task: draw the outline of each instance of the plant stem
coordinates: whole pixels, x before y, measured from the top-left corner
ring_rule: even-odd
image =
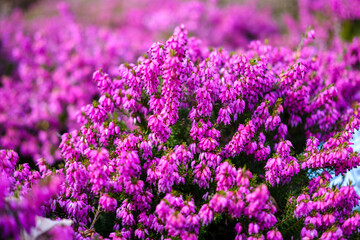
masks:
[[[96,212],[92,223],[90,227],[90,229],[94,229],[94,226],[97,220],[100,213],[100,205],[98,205],[98,208]]]

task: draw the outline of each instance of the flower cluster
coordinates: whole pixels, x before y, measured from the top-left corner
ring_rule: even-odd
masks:
[[[81,12],[75,3],[70,4],[58,3],[59,15],[33,13],[38,17],[31,17],[16,11],[10,16],[0,19],[0,50],[1,54],[0,65],[1,84],[0,89],[0,97],[8,100],[0,103],[0,147],[15,150],[24,157],[35,160],[44,156],[50,164],[62,157],[57,149],[59,143],[59,135],[78,127],[76,113],[83,106],[89,103],[98,93],[91,76],[93,70],[101,68],[112,75],[116,74],[119,62],[132,61],[148,48],[153,40],[162,39],[179,23],[186,23],[190,30],[212,45],[225,45],[234,49],[240,46],[244,46],[250,41],[256,39],[264,39],[267,34],[279,33],[269,11],[260,9],[253,4],[231,4],[224,6],[214,3],[173,1],[155,0],[150,4],[145,1],[128,4],[110,0],[94,5],[109,8],[104,10],[108,16],[102,16],[102,12],[96,7],[96,13],[90,14],[98,23],[94,25],[82,16]],[[32,11],[36,12],[44,8],[53,9],[46,1]],[[261,18],[250,18],[251,14],[261,15]],[[77,14],[71,13],[70,8],[77,9]],[[114,9],[122,9],[121,16]],[[109,18],[122,20],[109,22]],[[149,87],[154,89],[155,85],[149,82]],[[91,10],[91,5],[81,8]],[[87,109],[97,115],[97,110]],[[153,73],[148,73],[156,76],[156,68]],[[108,101],[105,96],[101,101]],[[215,30],[219,34],[212,34]],[[172,94],[172,90],[166,94]]]
[[[304,218],[304,227],[301,231],[301,237],[305,239],[314,239],[319,237],[321,239],[339,239],[352,234],[355,230],[360,228],[360,215],[357,213],[353,213],[353,208],[359,204],[360,197],[357,195],[352,186],[348,186],[329,188],[329,184],[331,176],[328,172],[324,171],[321,175],[310,181],[307,192],[300,195],[296,201],[296,208],[294,213],[297,218]]]
[[[260,38],[274,30],[271,22],[262,22],[268,15],[253,22],[244,20],[256,10],[255,4],[240,8],[233,4],[221,6],[214,2],[191,2],[154,0],[149,7],[145,1],[140,0],[137,8],[123,3],[124,17],[133,21],[117,22],[122,27],[116,30],[103,22],[98,26],[91,26],[84,20],[78,22],[65,5],[60,5],[61,21],[52,18],[39,30],[35,29],[36,21],[22,25],[22,16],[14,15],[0,22],[6,34],[1,34],[2,51],[15,66],[1,70],[0,96],[8,101],[0,102],[0,146],[7,148],[18,148],[21,154],[38,160],[19,159],[13,150],[0,150],[0,201],[0,237],[18,239],[21,233],[31,233],[40,217],[58,220],[71,219],[72,227],[55,227],[48,234],[54,237],[81,239],[218,239],[224,237],[238,239],[333,239],[354,238],[360,234],[360,215],[353,210],[359,203],[360,198],[352,186],[330,187],[331,173],[342,174],[360,165],[360,156],[352,150],[350,139],[360,127],[360,67],[359,40],[344,44],[337,35],[327,44],[315,41],[320,24],[306,30],[296,50],[286,46],[272,46],[266,41],[251,41],[247,48],[240,48],[253,37]],[[170,14],[188,25],[178,25],[166,42],[148,43],[178,23],[162,21]],[[341,8],[333,8],[331,14],[339,14],[333,20],[357,17],[343,13],[346,1],[330,1],[331,7],[340,4]],[[316,5],[304,0],[299,10],[310,9]],[[208,46],[221,44],[233,51]],[[145,54],[133,61],[145,47],[149,47]],[[124,59],[134,63],[123,63],[117,68],[113,67]],[[64,160],[55,166],[51,163],[60,157]],[[237,13],[243,23],[233,20]],[[204,38],[188,37],[193,33]],[[65,22],[71,27],[61,28]],[[134,41],[125,40],[134,35]],[[329,8],[322,4],[318,9]],[[316,21],[311,14],[309,21]],[[320,31],[320,39],[325,35]]]
[[[285,183],[289,182],[292,176],[298,174],[300,169],[299,163],[296,158],[290,155],[290,148],[292,146],[290,141],[286,140],[287,141],[280,142],[277,147],[275,157],[268,160],[265,167],[266,171],[267,169],[266,176],[267,181],[273,185],[275,184]]]
[[[240,54],[229,54],[224,48],[208,52],[195,38],[188,38],[184,26],[175,28],[174,35],[164,44],[155,42],[145,56],[140,57],[137,64],[124,64],[119,67],[120,77],[112,77],[102,70],[95,72],[93,77],[101,93],[99,100],[84,107],[79,120],[84,124],[80,129],[63,135],[60,149],[65,160],[66,181],[64,194],[60,194],[59,200],[62,211],[75,222],[79,237],[86,237],[86,227],[96,222],[97,218],[88,219],[90,212],[104,217],[107,212],[116,211],[116,218],[112,223],[114,232],[110,235],[115,239],[173,237],[193,239],[216,221],[229,221],[233,223],[237,239],[254,238],[282,239],[280,231],[276,226],[275,206],[276,200],[269,195],[278,185],[289,183],[301,173],[313,168],[311,157],[321,158],[323,153],[343,151],[340,147],[347,149],[349,155],[341,155],[343,161],[336,166],[337,153],[326,156],[328,163],[322,163],[317,168],[333,168],[337,171],[343,172],[358,165],[357,156],[351,153],[351,148],[335,139],[342,137],[348,142],[352,132],[359,127],[357,110],[342,107],[334,96],[336,89],[317,79],[323,76],[315,72],[319,67],[318,59],[311,55],[311,47],[304,47],[295,54],[289,49],[279,49],[256,42]],[[305,154],[295,157],[293,151],[296,141],[292,142],[295,129],[306,133],[308,140]],[[324,150],[319,151],[316,141],[312,144],[315,135],[325,141]],[[250,165],[250,171],[241,168],[245,163]],[[264,180],[270,184],[271,189],[262,184]],[[258,172],[253,181],[251,171]],[[330,118],[336,125],[326,124]]]

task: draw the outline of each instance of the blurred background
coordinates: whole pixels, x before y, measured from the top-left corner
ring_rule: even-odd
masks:
[[[288,12],[294,15],[294,17],[297,13],[297,0],[260,0],[259,2],[262,6],[267,5],[272,7],[276,13],[275,15],[279,15],[283,12]],[[36,4],[34,3],[38,2],[42,0],[2,0],[0,3],[1,14],[3,15],[5,14],[9,14],[13,9],[18,8],[25,10],[29,8],[30,6]],[[238,1],[230,0],[222,0],[221,3],[224,4],[231,2],[237,2],[240,4],[242,4],[246,2],[246,0],[236,0]],[[69,2],[73,2],[71,3],[80,2],[84,3],[87,2],[97,2],[93,0],[86,1],[82,0],[77,1],[73,0],[71,1],[66,1]]]

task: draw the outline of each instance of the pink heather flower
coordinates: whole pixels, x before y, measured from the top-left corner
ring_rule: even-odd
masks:
[[[214,212],[219,213],[223,212],[229,203],[229,199],[225,198],[227,197],[220,194],[216,193],[218,194],[213,195],[215,196],[210,200],[209,205],[209,206]]]
[[[0,160],[1,158],[0,165],[0,172],[2,171],[6,173],[9,177],[15,169],[15,167],[19,158],[17,153],[11,150],[0,150]]]
[[[237,172],[236,178],[237,186],[249,187],[247,186],[249,186],[249,182],[251,181],[248,180],[252,178],[252,175],[250,171],[246,170],[246,171],[242,169],[239,169]]]
[[[304,40],[304,45],[306,45],[310,42],[315,39],[315,31],[312,29],[311,29],[307,31],[306,36]]]
[[[217,191],[227,190],[233,186],[234,186],[235,182],[236,174],[237,176],[236,168],[232,166],[226,161],[223,163],[216,169],[217,173],[216,178],[215,178],[217,182]]]
[[[323,224],[328,225],[332,225],[335,221],[335,217],[331,214],[326,214],[322,216],[322,220]]]
[[[116,211],[116,216],[117,218],[122,220],[122,224],[124,225],[133,226],[135,224],[135,220],[133,215],[129,210],[121,208],[118,208]]]
[[[169,127],[167,127],[163,121],[163,118],[159,115],[153,115],[149,117],[148,121],[148,125],[151,130],[155,133],[155,135],[160,141],[165,142],[167,142],[166,141],[170,135],[171,131]]]
[[[294,213],[296,214],[294,215],[298,217],[305,216],[313,209],[313,207],[312,202],[300,202],[300,203],[297,207]]]
[[[237,223],[235,226],[235,230],[237,233],[237,234],[241,233],[242,229],[242,227],[240,223]]]
[[[208,204],[204,204],[199,211],[199,216],[202,223],[202,224],[206,226],[207,225],[211,223],[213,219],[213,213],[211,209],[209,208]]]
[[[193,140],[197,139],[200,140],[205,137],[205,134],[208,127],[208,124],[205,124],[203,120],[201,120],[197,123],[194,123],[190,131],[190,135],[193,139]]]
[[[232,111],[230,107],[228,106],[224,108],[221,108],[219,111],[219,116],[217,120],[217,124],[222,123],[225,125],[225,126],[230,124],[231,120],[231,118],[230,117],[233,112]]]
[[[248,229],[249,235],[256,234],[260,233],[259,232],[259,228],[260,229],[258,224],[254,223],[250,223],[248,227]]]
[[[52,236],[52,239],[59,240],[63,239],[65,240],[69,240],[74,239],[74,231],[71,226],[55,226],[57,227],[53,227],[50,231],[50,235]]]
[[[198,239],[197,234],[191,233],[182,233],[181,235],[181,239],[194,240]]]
[[[282,240],[283,238],[280,232],[276,230],[272,230],[268,232],[267,231],[266,239],[273,240]]]
[[[124,240],[127,238],[123,238],[121,234],[122,233],[117,233],[114,232],[110,233],[109,237],[113,240]]]
[[[313,239],[317,237],[318,235],[318,233],[316,229],[311,229],[313,230],[306,229],[306,227],[304,227],[301,231],[301,237],[305,239]]]
[[[184,216],[180,213],[173,213],[175,214],[171,214],[166,220],[166,225],[165,227],[169,230],[169,234],[173,236],[176,236],[180,234],[182,230],[186,223],[186,220]]]
[[[266,119],[265,124],[265,128],[267,131],[271,131],[275,129],[277,127],[278,127],[281,121],[280,117],[278,116],[270,116]]]
[[[141,230],[143,229],[136,229],[135,232],[135,236],[140,239],[145,239],[145,236],[149,234],[148,230],[147,229]]]
[[[209,186],[209,181],[211,177],[211,173],[210,169],[207,165],[202,162],[194,167],[194,183],[196,183],[202,188],[208,188]]]
[[[93,185],[92,186],[93,191],[98,192],[102,190],[103,188],[107,189],[109,185],[108,181],[109,181],[110,168],[109,167],[109,160],[108,151],[104,148],[99,151],[97,150],[92,150],[89,152],[90,158],[90,164],[88,168],[90,175],[90,181]]]
[[[322,220],[320,216],[310,217],[312,216],[307,216],[305,219],[304,223],[307,224],[311,224],[315,226],[316,227],[320,227],[322,224]],[[328,224],[325,222],[323,222],[323,224]]]
[[[204,151],[214,151],[218,145],[219,143],[214,139],[209,137],[207,138],[203,138],[200,140],[199,147]]]
[[[102,107],[104,106],[98,105],[99,104],[95,102],[91,105],[87,105],[85,109],[85,112],[88,117],[93,121],[98,123],[103,122],[106,118],[106,110]]]
[[[105,194],[100,197],[99,202],[100,206],[106,211],[113,211],[115,210],[117,206],[117,202],[116,199],[110,197]]]

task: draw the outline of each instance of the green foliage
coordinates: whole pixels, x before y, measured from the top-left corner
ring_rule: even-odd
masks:
[[[206,227],[201,228],[199,234],[198,239],[201,240],[206,240],[231,239],[235,239],[236,234],[234,229],[235,227],[236,221],[229,216],[224,214],[220,215],[218,215],[213,222]]]
[[[110,233],[113,232],[113,226],[116,219],[116,213],[114,212],[101,212],[99,216],[97,221],[96,222],[94,227],[95,227],[96,232],[102,235],[103,236],[109,236]]]
[[[308,177],[308,171],[301,170],[297,175],[293,176],[290,182],[286,184],[286,187],[282,185],[278,185],[273,187],[268,185],[271,196],[274,198],[277,209],[277,213],[275,214],[279,221],[277,224],[278,229],[282,234],[284,239],[290,239],[294,236],[294,239],[300,239],[300,232],[303,227],[303,219],[298,219],[294,216],[294,212],[296,203],[296,199],[304,190],[303,186],[307,186],[310,180]]]
[[[341,30],[340,34],[343,39],[349,42],[351,42],[354,37],[359,36],[360,36],[360,20],[347,20],[343,22],[341,26]]]
[[[181,108],[179,111],[179,120],[172,126],[171,127],[171,134],[167,142],[167,148],[171,147],[171,148],[177,145],[180,145],[184,143],[189,144],[191,143],[191,140],[189,134],[191,127],[191,122],[188,116],[190,110],[186,108]]]
[[[286,203],[283,213],[279,219],[279,221],[276,225],[283,236],[283,239],[300,239],[300,232],[304,225],[303,223],[304,219],[298,219],[294,216],[294,212],[296,205],[296,199],[295,197],[291,197],[291,193],[288,195]]]

